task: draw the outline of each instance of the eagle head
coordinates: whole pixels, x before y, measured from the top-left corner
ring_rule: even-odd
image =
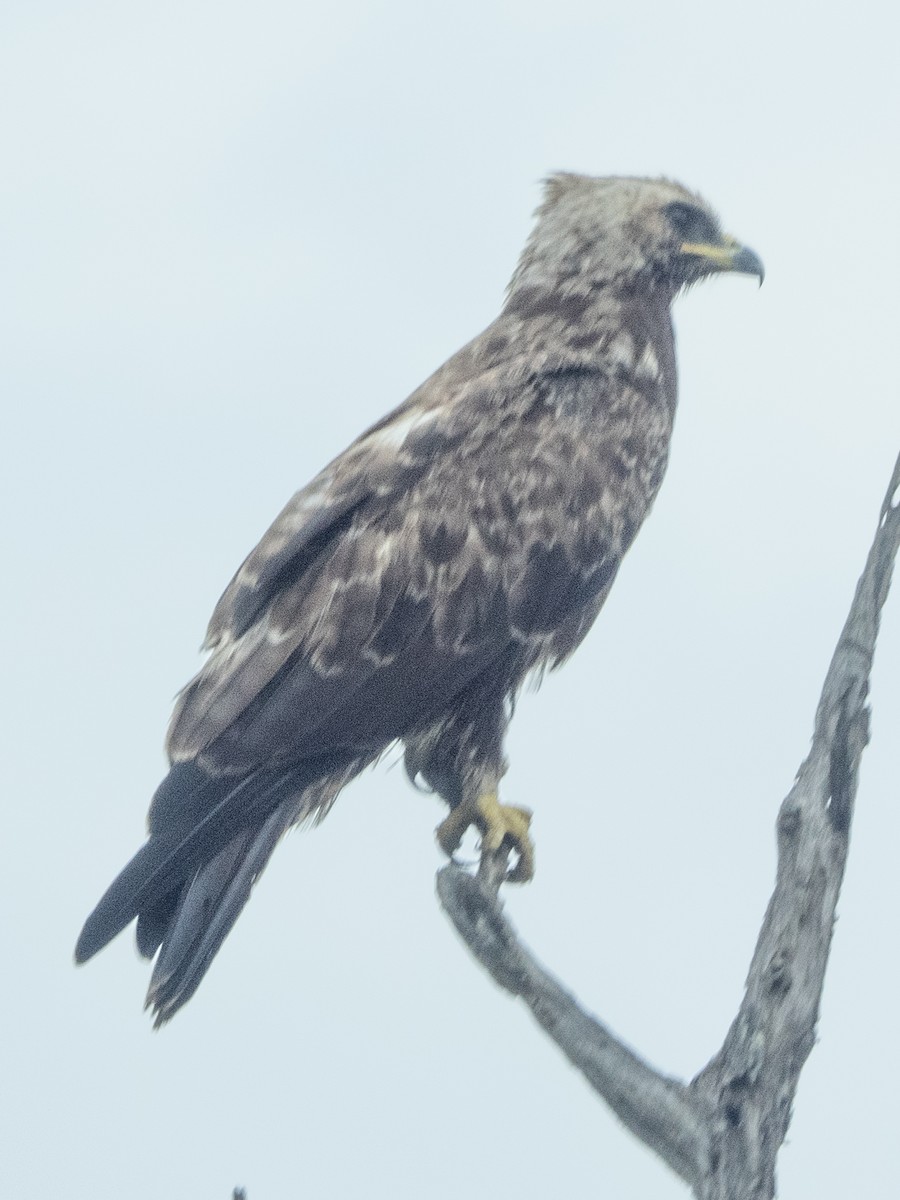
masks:
[[[723,231],[717,215],[703,199],[675,182],[664,179],[594,177],[561,172],[546,179],[544,197],[536,213],[537,221],[510,286],[510,293],[522,286],[569,290],[576,279],[582,288],[626,290],[661,287],[672,294],[712,273],[736,272],[754,275],[762,282],[764,267],[756,253]]]

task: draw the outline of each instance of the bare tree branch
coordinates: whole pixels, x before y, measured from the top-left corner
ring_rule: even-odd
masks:
[[[470,950],[501,986],[526,1001],[536,1019],[624,1123],[691,1185],[699,1200],[768,1200],[775,1195],[775,1162],[790,1121],[791,1107],[802,1067],[812,1049],[838,898],[845,868],[861,756],[868,739],[867,693],[879,622],[900,540],[900,461],[898,457],[882,509],[876,535],[825,680],[816,715],[811,749],[779,811],[777,878],[752,960],[742,1004],[718,1054],[687,1087],[650,1067],[578,1004],[523,946],[502,911],[497,891],[506,871],[505,857],[484,857],[476,879],[453,863],[437,875],[439,899]]]
[[[586,1013],[518,940],[511,924],[502,914],[493,891],[454,863],[438,872],[437,889],[442,905],[475,956],[502,987],[525,1000],[541,1026],[629,1128],[689,1183],[694,1183],[706,1171],[706,1128],[710,1114],[698,1110],[698,1102],[681,1082],[661,1076],[614,1036],[606,1027]]]

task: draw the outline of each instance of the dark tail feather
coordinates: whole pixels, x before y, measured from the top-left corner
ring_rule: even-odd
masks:
[[[81,963],[92,957],[137,917],[137,941],[140,952],[149,959],[163,946],[153,972],[146,1004],[154,1008],[157,1026],[172,1016],[194,993],[215,955],[248,900],[253,884],[262,872],[283,832],[302,814],[305,806],[292,797],[275,810],[258,830],[245,830],[180,886],[146,901],[148,887],[172,858],[172,849],[151,838],[120,873],[87,921],[76,946],[75,959]]]
[[[287,802],[272,814],[258,831],[246,831],[236,838],[183,887],[169,925],[163,932],[162,948],[153,971],[145,1005],[153,1010],[157,1027],[172,1017],[195,992],[222,943],[240,914],[281,836],[297,818],[296,802]],[[141,937],[142,915],[137,936]]]
[[[255,806],[272,788],[260,782],[258,773],[238,780],[216,780],[193,764],[176,764],[161,783],[150,806],[150,838],[113,881],[85,923],[76,946],[75,961],[82,964],[102,949],[138,915],[147,910],[150,926],[159,925],[166,910],[198,868],[215,856],[239,830],[252,823]],[[144,935],[139,940],[139,949],[149,957],[156,949],[147,949],[146,923]]]
[[[152,959],[158,950],[173,919],[177,910],[182,888],[177,888],[146,907],[138,915],[136,930],[136,941],[139,952],[144,958]]]
[[[75,948],[76,963],[86,962],[102,949],[138,915],[142,898],[150,881],[156,876],[173,848],[159,839],[150,839],[137,853],[115,879],[88,918],[82,930]]]
[[[325,773],[319,761],[311,761],[290,773],[255,772],[242,778],[213,777],[192,763],[176,764],[158,787],[150,808],[150,838],[115,879],[88,918],[76,945],[75,960],[82,963],[100,951],[137,916],[145,914],[139,936],[139,950],[150,958],[161,941],[185,883],[191,880],[199,869],[210,863],[239,834],[258,827],[286,800],[300,796],[308,786]]]
[[[160,898],[156,906],[142,909],[138,922],[138,943],[148,957],[161,947],[151,978],[145,1006],[153,1009],[156,1028],[170,1019],[193,996],[215,956],[242,911],[280,838],[290,826],[308,819],[320,820],[325,816],[344,785],[366,765],[361,759],[348,764],[331,758],[328,775],[312,769],[313,782],[302,787],[296,774],[288,787],[284,778],[268,785],[263,794],[281,801],[262,823],[241,831],[176,892]]]
[[[161,950],[153,972],[147,1002],[155,1010],[157,1026],[171,1017],[192,995],[248,899],[279,838],[291,824],[309,817],[322,818],[341,789],[369,760],[349,760],[349,756],[335,754],[305,761],[289,772],[258,771],[242,778],[213,777],[195,764],[176,764],[159,787],[150,808],[150,839],[118,875],[86,921],[75,950],[76,962],[86,962],[137,917],[137,941],[140,952],[148,959]]]

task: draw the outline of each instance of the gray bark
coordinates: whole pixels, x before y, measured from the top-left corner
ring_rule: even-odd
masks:
[[[816,715],[811,748],[777,817],[778,858],[776,880],[749,969],[744,998],[720,1050],[689,1084],[667,1077],[651,1067],[592,1016],[548,973],[520,941],[503,912],[498,893],[507,862],[483,858],[476,877],[452,863],[437,875],[439,899],[468,947],[501,987],[524,1000],[541,1026],[625,1124],[691,1186],[698,1200],[770,1200],[774,1195],[776,1158],[787,1132],[800,1073],[813,1045],[838,898],[845,868],[861,756],[868,739],[868,687],[880,617],[900,540],[900,461],[898,457],[882,509],[876,535],[825,680]]]

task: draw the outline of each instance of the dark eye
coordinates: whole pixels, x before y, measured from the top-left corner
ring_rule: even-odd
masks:
[[[675,201],[668,204],[664,210],[669,221],[678,236],[685,242],[701,244],[715,243],[720,240],[720,234],[713,219],[703,210],[686,202]]]

